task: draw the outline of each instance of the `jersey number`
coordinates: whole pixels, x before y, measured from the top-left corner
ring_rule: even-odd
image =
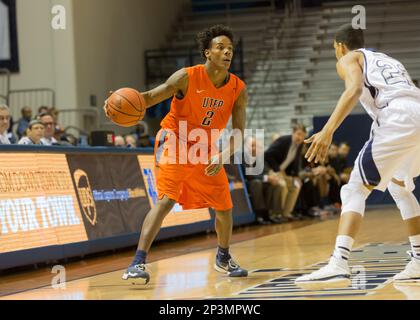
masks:
[[[215,112],[213,111],[208,111],[205,118],[203,119],[202,124],[204,126],[210,126],[211,122],[212,121],[215,114]]]
[[[405,83],[411,85],[411,82],[407,73],[407,72],[404,67],[400,64],[395,65],[388,62],[384,62],[383,60],[378,60],[377,59],[376,64],[380,69],[381,67],[381,74],[385,81],[388,85],[394,85],[398,83]]]

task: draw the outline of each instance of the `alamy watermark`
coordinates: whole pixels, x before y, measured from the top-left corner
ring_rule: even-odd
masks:
[[[353,14],[357,14],[353,17],[352,21],[352,25],[353,29],[361,29],[365,30],[366,28],[366,8],[362,5],[357,5],[352,7],[351,11]]]
[[[158,148],[156,152],[157,160],[160,164],[206,164],[245,164],[246,175],[258,175],[262,173],[264,168],[264,129],[259,129],[255,130],[249,129],[244,129],[244,140],[241,130],[237,129],[227,129],[221,130],[217,129],[205,130],[201,128],[195,128],[188,130],[188,121],[179,121],[177,133],[165,128],[158,136]]]
[[[57,274],[52,278],[51,285],[51,287],[54,289],[65,289],[66,287],[66,271],[64,266],[60,265],[55,265],[52,269],[51,273],[53,274]]]
[[[353,274],[352,279],[351,285],[353,289],[358,290],[364,290],[366,289],[367,279],[366,271],[364,267],[359,265],[355,266],[353,266],[351,272]]]
[[[64,6],[60,5],[56,5],[52,7],[51,13],[53,16],[51,22],[51,27],[55,30],[66,30],[67,24],[66,25],[67,20],[66,13],[66,9]]]

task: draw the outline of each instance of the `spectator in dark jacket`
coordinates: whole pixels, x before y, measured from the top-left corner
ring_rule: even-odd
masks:
[[[246,174],[246,169],[255,167],[257,159],[260,155],[260,159],[262,162],[263,146],[254,138],[249,138],[246,142],[244,151],[248,154],[243,162],[242,166],[247,182],[247,186],[250,196],[252,205],[257,217],[257,222],[261,224],[280,223],[284,221],[275,217],[280,214],[281,210],[280,203],[280,195],[281,189],[276,175],[268,175],[268,170],[266,165],[261,173],[257,174]],[[250,159],[255,160],[252,164]]]
[[[265,160],[271,170],[277,174],[279,183],[282,189],[281,196],[281,204],[283,217],[293,221],[294,218],[292,214],[302,185],[299,175],[301,166],[301,156],[303,144],[306,134],[306,129],[302,124],[298,124],[293,127],[293,134],[278,138],[268,149],[265,153]]]
[[[337,157],[338,159],[338,167],[336,170],[337,173],[340,177],[341,182],[344,186],[344,184],[348,183],[350,175],[352,168],[348,163],[348,158],[350,151],[350,147],[348,143],[346,142],[342,142],[339,144]]]

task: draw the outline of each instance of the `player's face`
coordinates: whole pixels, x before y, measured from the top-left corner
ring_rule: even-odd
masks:
[[[227,70],[229,69],[232,61],[233,55],[233,45],[231,41],[228,37],[224,36],[219,36],[212,40],[210,49],[206,53],[207,59],[214,63],[217,67],[226,69]]]

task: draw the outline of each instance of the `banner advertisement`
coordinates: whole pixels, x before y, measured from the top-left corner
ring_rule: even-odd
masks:
[[[0,268],[7,268],[28,263],[33,263],[90,253],[135,245],[145,217],[158,200],[153,155],[121,152],[99,153],[94,151],[84,152],[50,153],[20,152],[0,152],[0,257]],[[163,222],[160,237],[165,238],[201,232],[213,228],[214,211],[209,208],[186,210],[177,203]],[[235,165],[225,165],[234,206],[233,213],[235,225],[250,222],[254,219],[239,167]],[[35,250],[36,256],[22,250]],[[71,247],[70,251],[64,250]]]
[[[139,232],[143,221],[150,208],[145,187],[137,160],[136,155],[126,154],[117,155],[73,154],[67,154],[67,160],[71,175],[79,202],[89,240],[120,235],[123,234]]]
[[[65,154],[4,153],[0,157],[0,253],[16,251],[40,247],[65,244],[87,240],[87,236],[66,159]]]

